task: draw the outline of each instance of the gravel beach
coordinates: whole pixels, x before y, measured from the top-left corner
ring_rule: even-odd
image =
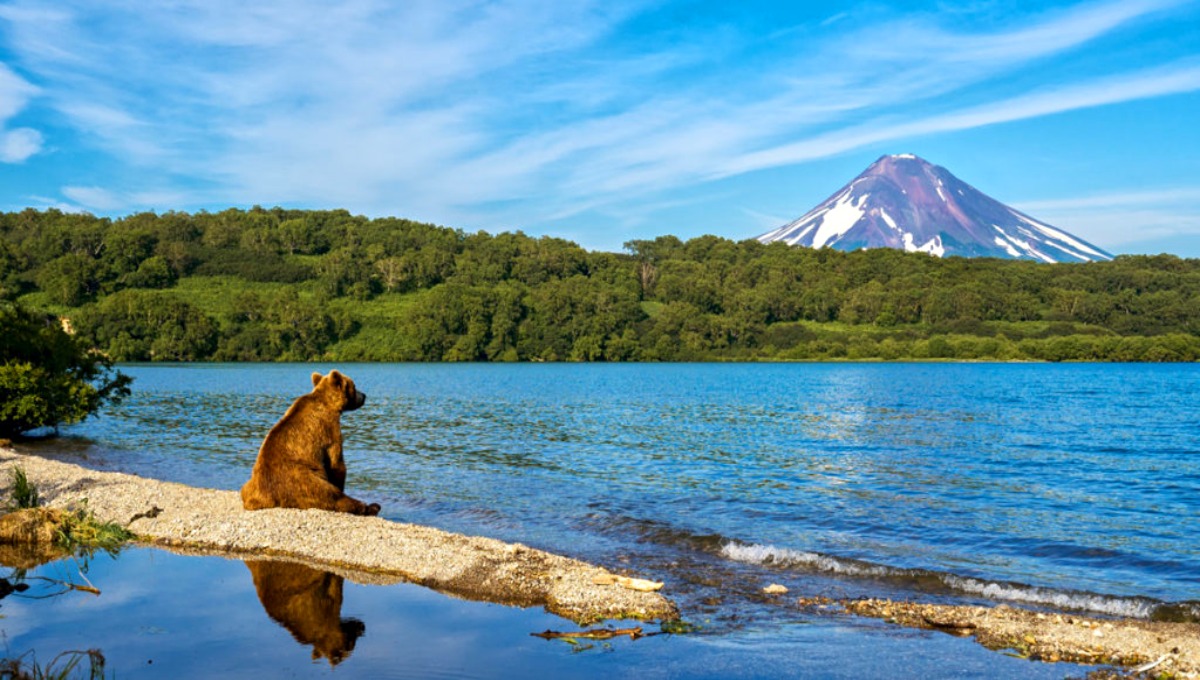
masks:
[[[126,524],[142,543],[164,547],[223,552],[236,556],[276,556],[340,570],[365,572],[372,581],[378,578],[408,581],[464,598],[526,607],[537,606],[581,624],[608,619],[672,620],[679,617],[676,605],[658,592],[645,592],[620,585],[631,581],[597,566],[523,546],[382,519],[315,510],[279,509],[244,511],[237,492],[198,488],[120,473],[98,471],[0,448],[0,483],[7,498],[13,467],[22,467],[48,507],[69,508],[85,502],[98,519]]]
[[[956,635],[974,637],[977,642],[991,649],[1006,650],[1032,660],[1051,662],[1066,661],[1085,664],[1113,665],[1124,669],[1133,677],[1200,678],[1200,624],[1120,619],[1105,619],[1061,613],[1041,612],[1004,605],[989,607],[933,604],[874,599],[852,600],[832,600],[824,598],[800,598],[799,603],[805,609],[843,611],[856,615],[877,618],[901,626],[937,630]]]

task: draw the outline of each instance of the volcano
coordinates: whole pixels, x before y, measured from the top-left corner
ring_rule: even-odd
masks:
[[[1086,241],[1015,210],[975,189],[946,170],[909,153],[880,157],[860,175],[799,219],[758,237],[763,244],[777,241],[814,248],[829,247],[846,251],[884,247],[939,256],[988,257],[1032,260],[1049,263],[1112,260],[1112,255]]]

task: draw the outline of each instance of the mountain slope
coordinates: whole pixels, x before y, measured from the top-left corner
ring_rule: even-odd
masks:
[[[924,252],[937,256],[993,257],[1051,262],[1081,262],[1113,259],[1109,253],[1079,238],[1008,207],[958,179],[947,170],[910,154],[883,156],[852,181],[801,218],[757,238],[764,243],[778,241],[815,248],[828,247],[846,251],[882,247]]]

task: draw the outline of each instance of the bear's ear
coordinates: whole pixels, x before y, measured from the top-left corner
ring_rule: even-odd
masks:
[[[340,372],[336,370],[332,370],[328,376],[329,379],[332,386],[336,388],[341,388],[343,384],[345,378]]]
[[[322,379],[321,373],[315,372],[311,375],[313,386],[315,387],[319,384]]]

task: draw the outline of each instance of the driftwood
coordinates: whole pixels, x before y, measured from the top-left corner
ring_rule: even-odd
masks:
[[[594,629],[572,632],[563,632],[547,630],[541,633],[531,633],[531,636],[540,637],[544,639],[577,639],[581,638],[592,639],[609,639],[628,635],[633,640],[645,636],[641,627],[613,629]]]
[[[61,590],[40,595],[21,595],[21,597],[38,600],[53,598],[72,591],[84,592],[98,596],[101,595],[101,591],[89,582],[82,584],[41,575],[25,577],[25,581],[40,581],[52,584],[61,588]],[[25,583],[17,584],[24,587],[14,587],[12,592],[23,592],[29,588]],[[86,582],[87,580],[81,571],[80,575]],[[5,579],[0,579],[0,581],[8,581]]]
[[[605,573],[594,576],[592,582],[597,585],[617,585],[627,589],[643,592],[654,592],[662,589],[665,583]]]

